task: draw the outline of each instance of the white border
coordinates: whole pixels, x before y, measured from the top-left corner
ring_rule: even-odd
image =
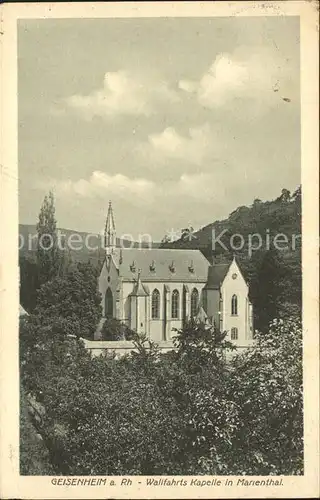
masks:
[[[288,498],[315,497],[319,492],[319,343],[318,219],[318,158],[318,104],[318,2],[242,2],[235,2],[188,2],[158,3],[154,2],[118,3],[69,3],[5,4],[1,6],[1,116],[1,219],[0,275],[1,285],[0,322],[1,326],[0,349],[1,410],[0,443],[1,448],[0,487],[1,498],[127,498]],[[305,475],[296,477],[283,476],[283,487],[186,487],[174,487],[144,488],[144,477],[132,477],[133,487],[96,487],[92,486],[72,487],[52,486],[49,477],[20,477],[18,465],[19,451],[18,390],[19,386],[18,353],[18,224],[17,139],[17,38],[16,21],[20,18],[73,18],[152,17],[265,16],[300,16],[301,62],[301,85],[303,225],[303,282],[304,368],[305,450]]]

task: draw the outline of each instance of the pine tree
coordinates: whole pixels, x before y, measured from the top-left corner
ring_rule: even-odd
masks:
[[[57,242],[57,232],[55,214],[54,197],[51,191],[48,196],[45,196],[39,215],[39,221],[37,225],[38,238],[37,245],[37,262],[39,279],[39,283],[42,284],[50,280],[58,274],[60,265],[60,255]]]

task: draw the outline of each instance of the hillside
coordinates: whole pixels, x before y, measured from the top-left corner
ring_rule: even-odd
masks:
[[[101,235],[74,230],[59,228],[57,233],[61,235],[62,248],[68,247],[67,242],[72,241],[74,242],[71,247],[71,250],[69,244],[70,256],[73,260],[83,262],[91,261],[94,266],[104,257],[103,243],[103,239]],[[33,256],[35,252],[37,244],[37,234],[36,225],[19,224],[19,245],[20,257]],[[135,248],[139,246],[140,242],[133,242],[126,240],[121,240],[117,237],[117,246],[125,248],[131,247]],[[153,242],[152,244],[153,248],[158,248],[161,243]],[[140,246],[147,247],[146,243],[142,242]],[[95,248],[92,250],[87,246]],[[86,245],[87,240],[89,245]]]
[[[251,299],[256,307],[256,318],[259,325],[261,313],[263,315],[268,301],[273,303],[275,310],[285,313],[293,309],[301,309],[301,187],[292,194],[284,188],[279,197],[271,201],[254,200],[251,206],[240,206],[230,214],[228,218],[210,223],[198,231],[191,234],[185,231],[180,239],[174,242],[164,241],[161,247],[168,248],[199,248],[211,262],[229,262],[235,254],[249,283]]]
[[[230,214],[228,218],[210,223],[197,232],[184,231],[179,241],[154,243],[152,247],[173,248],[185,248],[200,249],[210,262],[229,262],[235,254],[250,288],[250,298],[254,307],[255,326],[262,330],[266,329],[270,320],[276,317],[283,317],[292,313],[301,313],[301,290],[302,286],[301,267],[301,187],[292,194],[284,188],[279,197],[271,201],[254,200],[251,206],[240,206]],[[21,302],[28,312],[33,310],[36,301],[37,279],[37,268],[35,256],[36,242],[36,227],[21,224],[18,229],[24,244],[20,249],[21,293]],[[76,246],[77,250],[71,250],[65,254],[66,262],[70,261],[91,262],[94,267],[99,268],[104,258],[103,241],[100,237],[92,235],[89,241],[91,246],[97,246],[97,250],[89,250],[85,243],[89,233],[60,229],[66,241],[73,234],[73,241],[80,242]],[[129,247],[136,247],[140,244],[117,240],[118,246]]]
[[[294,234],[300,234],[301,230],[301,195],[298,189],[290,198],[287,190],[282,190],[286,192],[275,200],[263,202],[257,198],[250,207],[244,206],[239,207],[231,213],[227,219],[222,220],[218,220],[205,226],[198,231],[193,233],[189,238],[188,233],[175,242],[164,241],[161,246],[165,248],[195,248],[199,249],[209,258],[222,256],[227,254],[228,252],[223,245],[232,253],[237,251],[237,247],[241,245],[240,238],[234,238],[234,249],[230,241],[232,235],[241,235],[244,239],[245,244],[238,252],[244,255],[248,250],[248,236],[256,233],[260,234],[265,242],[268,233],[271,237],[281,233],[286,234],[290,240]],[[216,241],[216,246],[214,243],[214,234]]]

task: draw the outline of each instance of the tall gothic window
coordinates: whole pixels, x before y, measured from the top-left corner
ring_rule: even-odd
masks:
[[[105,295],[105,317],[113,317],[113,296],[112,292],[110,288],[108,288]]]
[[[238,338],[238,329],[234,327],[234,328],[231,329],[231,340],[237,340]]]
[[[231,315],[238,315],[238,300],[236,295],[233,295],[231,301]]]
[[[175,289],[172,293],[171,304],[171,315],[172,319],[178,319],[179,317],[179,291]]]
[[[159,319],[160,315],[160,293],[156,288],[152,293],[152,319]]]
[[[198,309],[199,297],[199,293],[197,289],[195,287],[192,291],[191,296],[191,309],[190,314],[191,312],[191,318],[193,318],[197,315]]]

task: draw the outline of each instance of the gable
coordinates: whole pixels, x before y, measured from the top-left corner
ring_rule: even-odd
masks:
[[[99,279],[103,278],[107,279],[108,276],[112,280],[118,278],[118,273],[117,264],[113,258],[112,256],[110,259],[106,258],[103,263],[100,274]]]
[[[244,277],[240,267],[237,262],[236,259],[233,259],[223,280],[222,284],[225,288],[228,284],[232,283],[232,286],[236,286],[237,287],[239,286],[247,288],[249,286],[248,285]]]

